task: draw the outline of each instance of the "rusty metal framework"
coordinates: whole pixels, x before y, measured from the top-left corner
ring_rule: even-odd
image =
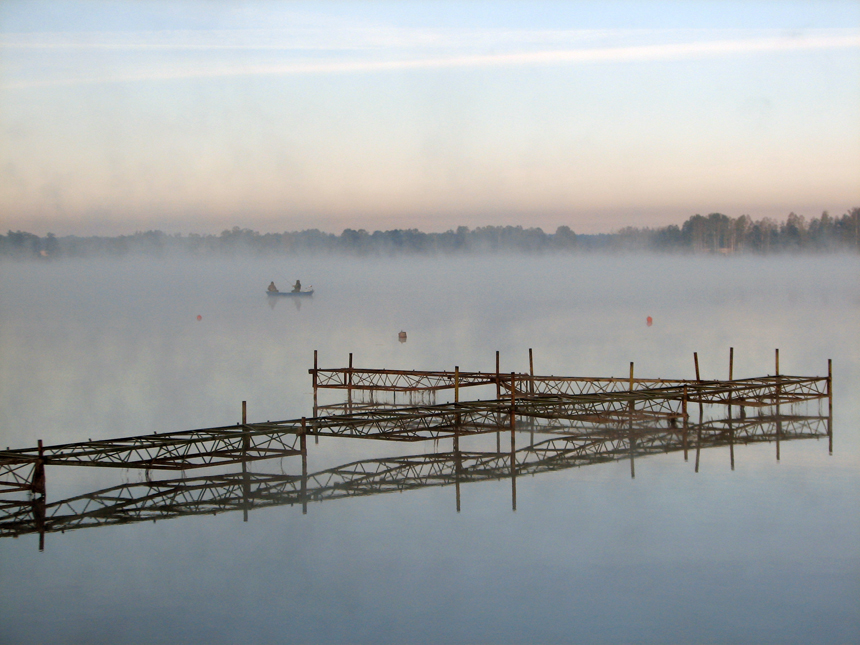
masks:
[[[296,438],[302,434],[301,420],[291,422],[250,424],[139,436],[126,438],[80,442],[33,448],[0,451],[0,486],[13,486],[18,477],[12,474],[26,464],[94,466],[121,468],[141,468],[155,470],[183,470],[295,455],[300,454]]]
[[[572,395],[556,394],[517,395],[516,379],[512,376],[509,400],[471,401],[412,407],[369,407],[347,414],[213,428],[4,451],[0,452],[0,491],[36,490],[45,465],[67,465],[136,468],[151,470],[184,470],[302,454],[298,439],[306,434],[401,441],[417,441],[498,431],[500,425],[515,423],[517,418],[531,418],[540,426],[540,420],[562,420],[579,423],[582,428],[611,424],[630,427],[662,421],[674,428],[689,418],[687,407],[691,403],[737,407],[742,419],[748,406],[761,409],[830,398],[830,377],[775,376],[735,381],[707,381],[656,388]]]
[[[687,380],[679,379],[568,377],[533,375],[520,373],[494,374],[481,372],[443,371],[411,371],[346,368],[308,370],[314,378],[314,389],[350,390],[357,394],[363,392],[398,392],[437,391],[497,384],[505,398],[513,391],[517,397],[540,395],[575,396],[614,394],[623,392],[662,393],[681,392],[686,385],[693,402],[716,403],[750,406],[775,404],[776,397],[780,397],[783,403],[791,403],[788,389],[780,396],[778,387],[788,388],[803,401],[809,398],[826,398],[828,377],[805,377],[780,375],[723,381],[719,380]],[[327,406],[333,409],[344,409],[344,402]]]
[[[832,453],[832,369],[826,377],[779,375],[778,352],[775,375],[743,379],[718,380],[634,379],[632,362],[629,379],[535,376],[531,356],[529,374],[506,373],[494,372],[431,372],[367,369],[344,368],[319,370],[315,351],[313,368],[314,412],[313,417],[247,424],[244,402],[240,425],[91,441],[0,451],[0,536],[29,531],[43,533],[76,526],[226,510],[295,502],[295,486],[303,506],[310,501],[451,483],[497,478],[507,469],[515,493],[516,474],[540,472],[557,464],[559,469],[629,456],[633,475],[633,457],[662,452],[696,449],[697,459],[702,448],[758,441],[776,441],[778,459],[781,440],[828,436]],[[172,471],[229,466],[241,463],[242,473],[127,485],[48,505],[45,470],[48,465],[143,469],[149,471]],[[307,436],[410,442],[453,438],[454,452],[364,461],[307,476]],[[301,475],[277,477],[247,472],[249,464],[263,460],[301,456]],[[461,437],[496,432],[495,453],[460,452]],[[495,399],[462,401],[461,388],[495,385]],[[346,391],[347,402],[319,407],[317,397],[319,388]],[[410,393],[405,403],[374,401],[374,393]],[[800,416],[797,407],[818,401],[819,416]],[[435,392],[453,388],[453,403],[435,404]],[[515,450],[517,433],[530,433],[530,447]],[[510,432],[511,452],[501,451],[501,432]],[[691,421],[689,405],[698,407],[698,422]],[[370,393],[365,400],[353,401],[353,393]],[[827,416],[821,416],[820,402],[827,399]],[[549,437],[535,443],[535,434]]]
[[[309,370],[309,374],[316,377],[316,388],[362,391],[408,392],[413,391],[435,391],[455,388],[455,372],[437,371],[394,370],[376,369],[360,369],[347,367],[343,368]],[[460,387],[470,387],[495,384],[497,380],[496,374],[477,372],[459,372]]]
[[[308,503],[387,493],[519,477],[665,453],[759,443],[823,438],[830,435],[828,417],[781,416],[752,418],[733,427],[730,418],[691,427],[689,446],[685,433],[673,429],[648,427],[621,431],[611,428],[594,429],[591,433],[583,433],[577,428],[555,429],[561,435],[509,452],[446,451],[413,456],[397,456],[353,462],[309,474],[303,461],[301,474],[272,474],[239,472],[201,477],[129,483],[51,503],[40,498],[0,507],[0,537],[52,532],[241,510],[246,514],[249,510],[273,506],[300,505],[306,510]]]

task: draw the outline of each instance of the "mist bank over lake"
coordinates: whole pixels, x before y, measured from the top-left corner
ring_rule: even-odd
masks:
[[[314,229],[279,233],[262,233],[236,226],[217,235],[169,234],[156,230],[112,237],[55,236],[50,232],[44,237],[21,231],[0,235],[0,258],[18,259],[140,255],[157,257],[167,255],[213,256],[248,255],[295,255],[321,253],[342,253],[350,255],[369,255],[456,254],[508,252],[535,254],[549,252],[601,252],[650,251],[663,253],[746,254],[847,252],[860,250],[860,206],[839,217],[831,217],[826,211],[818,218],[807,219],[791,212],[783,223],[767,218],[756,221],[746,214],[735,219],[719,213],[692,216],[681,226],[672,225],[660,228],[627,227],[609,234],[577,235],[569,226],[559,226],[554,233],[546,233],[540,227],[489,226],[472,229],[463,226],[440,233],[426,233],[413,228],[371,232],[346,228],[340,235]]]

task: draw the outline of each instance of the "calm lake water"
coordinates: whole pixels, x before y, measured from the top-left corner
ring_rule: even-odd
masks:
[[[773,443],[735,447],[734,471],[727,446],[702,451],[699,472],[677,452],[637,459],[634,479],[625,460],[518,478],[516,512],[508,480],[464,484],[459,514],[451,486],[314,503],[252,510],[246,523],[240,511],[51,533],[40,553],[37,534],[0,540],[0,642],[93,642],[664,643],[860,643],[860,283],[860,257],[684,258],[644,256],[489,256],[474,258],[349,259],[325,257],[283,259],[68,261],[0,264],[0,443],[11,448],[235,424],[246,400],[250,422],[311,416],[313,400],[309,371],[317,348],[321,367],[344,367],[352,351],[357,368],[494,370],[496,349],[504,372],[528,370],[528,348],[532,348],[536,374],[626,377],[632,360],[638,377],[694,378],[693,351],[698,353],[703,378],[727,378],[729,347],[734,347],[735,378],[774,373],[774,348],[779,348],[782,374],[827,375],[827,358],[834,359],[834,452],[830,456],[826,439],[783,442],[778,463]],[[452,449],[450,445],[324,439],[309,445],[310,472],[357,460]],[[47,466],[48,502],[144,478],[141,472]],[[271,279],[284,290],[297,278],[317,291],[312,300],[270,302],[263,292]],[[275,474],[296,468],[289,458],[260,468]]]

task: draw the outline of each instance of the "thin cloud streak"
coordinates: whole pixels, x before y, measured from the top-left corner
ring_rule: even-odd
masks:
[[[758,54],[831,49],[860,48],[860,35],[844,36],[782,37],[669,44],[559,50],[392,60],[320,62],[298,62],[270,65],[221,66],[202,69],[198,66],[192,69],[157,70],[135,74],[81,78],[48,79],[10,82],[0,85],[5,90],[112,83],[275,75],[342,74],[418,70],[517,66],[582,64],[608,62],[642,62],[669,61],[750,54]]]
[[[504,47],[546,45],[557,48],[609,39],[622,40],[649,38],[675,43],[785,37],[785,30],[679,29],[582,29],[578,30],[488,29],[456,29],[450,30],[350,27],[339,26],[334,28],[299,27],[290,29],[178,30],[140,32],[26,33],[0,34],[0,48],[8,50],[89,50],[143,51],[164,50],[188,51],[219,50],[326,50],[330,51],[433,48],[472,49],[479,47]],[[857,29],[804,30],[800,35],[805,38],[850,36],[857,35]]]

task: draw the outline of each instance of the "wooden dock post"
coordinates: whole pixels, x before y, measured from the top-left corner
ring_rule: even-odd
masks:
[[[629,410],[632,414],[634,407],[634,402],[632,397],[634,382],[634,362],[631,361],[629,368],[629,381],[628,388],[631,394],[631,398],[628,405]],[[632,416],[631,418],[631,424],[632,422]]]
[[[728,422],[729,438],[730,460],[731,469],[733,472],[735,468],[734,453],[734,435],[732,415],[732,398],[733,390],[729,387],[728,400]],[[733,381],[733,347],[730,347],[729,358],[729,381]]]
[[[629,389],[631,396],[628,404],[629,416],[628,424],[630,456],[631,478],[635,478],[635,463],[634,459],[635,449],[635,439],[633,426],[634,424],[634,416],[633,416],[635,405],[632,397],[634,380],[634,362],[630,361],[629,378]]]
[[[454,444],[454,450],[457,455],[459,454],[459,436],[461,420],[459,409],[455,413],[455,421],[454,436],[453,440]],[[459,402],[459,391],[460,375],[459,366],[455,366],[454,371],[454,397],[455,409]],[[459,494],[458,496],[458,513],[459,511]],[[458,490],[459,492],[459,479],[457,482]]]
[[[535,393],[534,368],[533,353],[532,348],[529,348],[529,372],[530,376],[529,381],[529,394],[533,397]],[[530,432],[530,446],[534,446],[534,436],[535,418],[532,416],[528,417]]]
[[[313,384],[313,416],[318,417],[318,352],[315,348],[314,353],[314,361],[312,382]]]
[[[779,358],[779,349],[775,348],[775,375],[776,379],[775,392],[776,418],[776,459],[778,463],[780,460],[780,440],[782,432],[781,411],[780,403],[781,393],[780,371]]]
[[[301,499],[302,503],[302,511],[303,515],[307,515],[307,477],[308,473],[306,436],[307,432],[306,422],[306,418],[302,416],[301,421],[300,448],[302,461]]]
[[[351,351],[349,354],[347,382],[347,404],[348,414],[352,414],[352,399],[353,367],[353,354]]]
[[[46,482],[43,442],[40,438],[37,443],[38,449],[38,457],[34,465],[33,478],[31,488],[35,496],[46,497]]]
[[[682,441],[683,445],[684,457],[685,462],[688,461],[688,424],[687,401],[688,392],[687,385],[684,385],[683,390],[682,408],[683,424],[683,436]]]
[[[516,387],[516,380],[515,373],[511,371],[511,412],[510,417],[511,445],[510,462],[512,486],[512,511],[517,511],[516,481],[516,444],[515,439],[516,423],[515,419]]]
[[[629,424],[629,434],[630,466],[631,479],[635,479],[635,462],[636,440],[633,427],[633,418],[631,414]]]
[[[728,412],[729,426],[731,430],[732,408],[732,390],[730,387],[728,397]],[[729,373],[728,380],[731,381],[733,380],[733,347],[730,347],[729,358]]]
[[[534,371],[533,352],[532,348],[529,348],[529,364],[530,382],[529,389],[530,395],[534,395]]]
[[[827,395],[828,397],[828,438],[829,454],[833,455],[833,434],[832,427],[833,409],[832,386],[832,359],[828,359]]]
[[[319,416],[318,413],[318,352],[315,348],[314,353],[313,384],[313,419],[315,419]],[[318,433],[314,431],[315,444],[319,444],[319,437]],[[314,421],[314,427],[316,427],[316,422]]]
[[[698,357],[697,352],[694,352],[694,360],[696,380],[698,384],[701,382]],[[703,405],[701,401],[701,389],[697,387],[697,396],[699,399],[699,425],[701,426],[703,419]]]
[[[699,471],[701,444],[701,428],[703,420],[703,405],[701,401],[701,389],[697,387],[697,397],[699,400],[699,420],[696,431],[696,444],[695,471],[697,474]],[[694,361],[696,378],[697,384],[701,382],[698,358],[697,352],[694,352]]]
[[[498,350],[495,351],[495,372],[496,394],[496,400],[501,400],[500,362],[500,354]],[[500,431],[496,431],[497,447],[497,453],[501,453],[500,446]],[[501,416],[499,415],[496,420],[497,425],[501,426]]]
[[[242,403],[242,441],[243,463],[244,464],[247,452],[250,448],[250,437],[249,430],[247,426],[247,402],[243,400]]]
[[[34,498],[32,501],[32,509],[35,525],[39,533],[39,538],[38,551],[43,552],[45,548],[46,484],[46,479],[44,465],[44,455],[43,442],[40,438],[37,443],[38,449],[38,458],[34,466],[33,479],[33,490]]]
[[[250,448],[250,441],[249,430],[247,426],[247,402],[243,400],[242,403],[242,471],[243,521],[247,523],[248,519],[250,488],[250,481],[249,474],[247,470],[247,454]]]

